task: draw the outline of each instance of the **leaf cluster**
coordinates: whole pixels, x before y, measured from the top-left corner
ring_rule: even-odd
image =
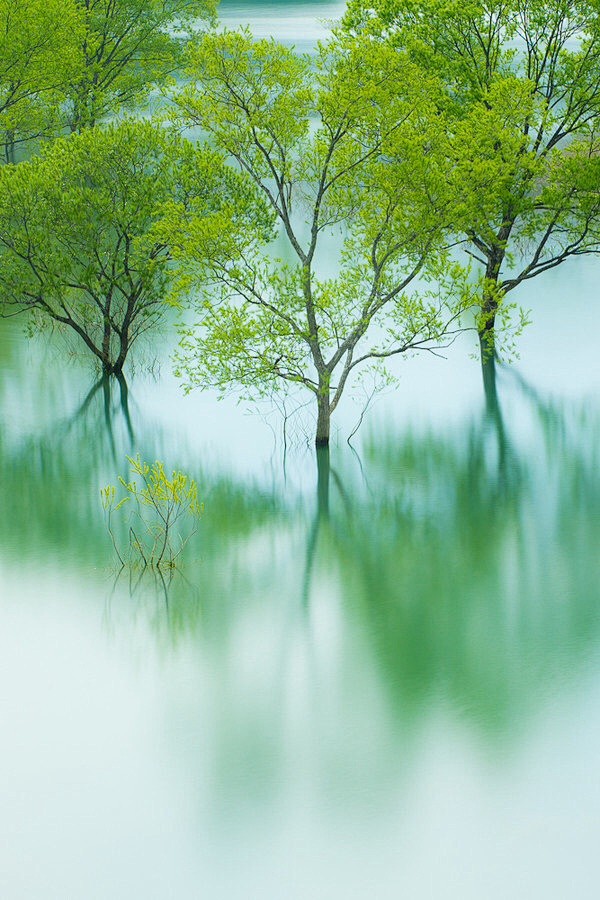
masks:
[[[197,483],[182,471],[174,471],[168,477],[162,462],[157,460],[152,464],[143,461],[139,455],[127,458],[131,468],[131,481],[119,476],[119,483],[126,493],[116,503],[117,489],[111,484],[101,490],[101,501],[107,517],[107,526],[112,539],[115,551],[122,565],[141,562],[142,566],[174,568],[178,557],[195,531],[204,507],[198,499]],[[112,515],[127,506],[131,509],[127,525],[126,546],[119,546],[114,534]]]

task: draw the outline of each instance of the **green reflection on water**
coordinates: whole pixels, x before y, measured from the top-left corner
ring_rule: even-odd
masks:
[[[581,666],[597,643],[600,562],[596,549],[600,536],[600,500],[597,456],[598,420],[576,411],[566,413],[520,386],[533,430],[525,444],[511,435],[498,408],[453,437],[428,434],[380,435],[370,440],[365,457],[373,479],[367,499],[349,508],[344,529],[336,529],[334,543],[347,596],[371,637],[383,685],[398,716],[416,715],[436,697],[450,702],[465,717],[492,731],[510,724]]]
[[[64,410],[64,395],[37,387],[48,421],[33,431],[0,435],[2,517],[0,527],[1,552],[14,563],[76,568],[106,585],[109,614],[120,627],[129,628],[124,611],[144,620],[161,646],[169,648],[193,639],[227,659],[229,638],[242,619],[288,616],[308,634],[323,593],[339,596],[344,638],[359,633],[356,667],[376,670],[380,694],[399,727],[416,721],[436,704],[445,704],[489,736],[510,730],[564,683],[573,681],[585,668],[597,648],[600,521],[598,410],[563,408],[540,397],[513,372],[506,372],[500,393],[508,412],[492,402],[480,417],[438,433],[385,431],[367,436],[360,459],[339,447],[317,468],[308,452],[295,463],[314,466],[315,496],[287,491],[280,482],[269,487],[211,471],[184,442],[140,419],[134,393],[116,382],[93,383],[68,415],[51,413],[51,403]],[[168,468],[181,468],[197,480],[206,514],[179,570],[164,576],[151,570],[117,571],[99,500],[99,487],[127,470],[125,455],[139,452],[147,459],[163,458]]]

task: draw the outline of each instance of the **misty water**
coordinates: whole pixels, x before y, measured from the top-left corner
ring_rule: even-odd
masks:
[[[389,900],[475,900],[596,898],[600,785],[596,774],[600,729],[600,366],[598,358],[600,260],[580,260],[535,280],[521,297],[534,321],[519,341],[520,359],[499,371],[498,406],[485,405],[473,335],[465,334],[442,358],[427,356],[398,362],[399,386],[376,397],[350,447],[346,442],[365,406],[362,391],[349,392],[335,426],[328,497],[318,485],[308,410],[290,418],[283,433],[281,412],[204,394],[184,395],[170,368],[177,335],[168,327],[133,359],[126,394],[98,382],[78,347],[50,335],[28,338],[15,318],[0,324],[1,493],[0,546],[0,897],[10,900],[205,900]],[[185,470],[197,480],[205,511],[178,570],[163,576],[139,568],[119,571],[100,501],[100,487],[128,474],[127,454]],[[339,3],[230,3],[222,4],[222,17],[307,48],[322,36]]]

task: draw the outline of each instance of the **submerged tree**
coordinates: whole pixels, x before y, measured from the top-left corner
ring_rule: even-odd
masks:
[[[351,0],[346,18],[346,30],[366,33],[403,53],[430,75],[436,72],[445,91],[443,107],[448,129],[447,154],[452,167],[452,181],[464,199],[461,228],[466,252],[481,265],[479,329],[483,363],[492,362],[497,349],[496,328],[498,317],[511,312],[506,296],[524,282],[554,268],[571,257],[600,250],[600,6],[587,0],[410,0]]]
[[[131,479],[127,481],[119,475],[119,482],[125,493],[117,502],[116,486],[110,485],[101,490],[102,504],[107,517],[107,526],[115,552],[122,566],[137,564],[159,569],[163,566],[173,569],[177,559],[196,530],[197,521],[203,512],[203,505],[198,499],[197,483],[182,471],[173,471],[169,477],[162,462],[157,460],[152,464],[143,461],[138,454],[136,458],[129,457]],[[120,549],[113,530],[112,514],[122,508],[126,503],[130,513],[126,541]]]
[[[169,237],[187,258],[201,261],[191,278],[206,285],[199,301],[200,327],[187,330],[180,345],[179,370],[191,386],[215,386],[224,391],[236,384],[251,399],[288,386],[302,386],[314,396],[317,407],[316,445],[329,444],[330,421],[348,381],[365,363],[377,366],[390,357],[420,349],[432,349],[449,340],[457,328],[460,299],[451,303],[439,284],[450,269],[444,235],[452,204],[438,150],[444,128],[433,125],[434,86],[407,58],[387,48],[366,44],[357,49],[323,48],[314,61],[269,40],[253,41],[247,32],[211,35],[189,49],[188,86],[174,97],[181,121],[204,128],[217,146],[231,156],[259,192],[279,232],[270,248],[240,255],[235,262],[222,255],[208,261],[196,251],[197,236],[193,220],[175,206],[169,219]],[[332,268],[332,277],[317,274]]]
[[[126,122],[104,130],[93,129],[49,144],[40,158],[0,170],[0,284],[4,313],[30,311],[35,328],[53,324],[75,333],[101,365],[104,374],[120,374],[132,345],[165,316],[165,299],[172,276],[169,252],[164,240],[153,233],[164,203],[175,199],[186,209],[191,210],[207,236],[211,231],[210,223],[216,216],[218,230],[237,226],[245,208],[232,209],[227,200],[232,175],[215,152],[199,150],[150,123]]]
[[[69,84],[81,76],[83,62],[80,50],[83,37],[82,25],[76,0],[0,0],[0,148],[5,162],[14,161],[15,148],[26,141],[44,136],[55,129],[60,116],[60,106],[64,104]]]
[[[72,82],[69,92],[68,123],[72,131],[80,130],[120,111],[146,102],[152,90],[179,68],[186,39],[201,26],[212,20],[216,7],[216,0],[76,0],[81,12],[84,25],[81,46],[84,64],[80,77]]]

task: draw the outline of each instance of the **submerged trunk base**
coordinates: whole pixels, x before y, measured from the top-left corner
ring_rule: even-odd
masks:
[[[331,410],[328,396],[318,398],[318,406],[317,427],[316,431],[315,444],[317,448],[328,447],[330,438],[330,428]]]
[[[318,516],[328,518],[329,514],[329,495],[330,473],[330,454],[328,445],[317,446],[316,456],[317,464],[317,488]]]
[[[103,377],[108,377],[113,376],[118,379],[123,378],[123,363],[112,363],[102,362],[102,373]]]

